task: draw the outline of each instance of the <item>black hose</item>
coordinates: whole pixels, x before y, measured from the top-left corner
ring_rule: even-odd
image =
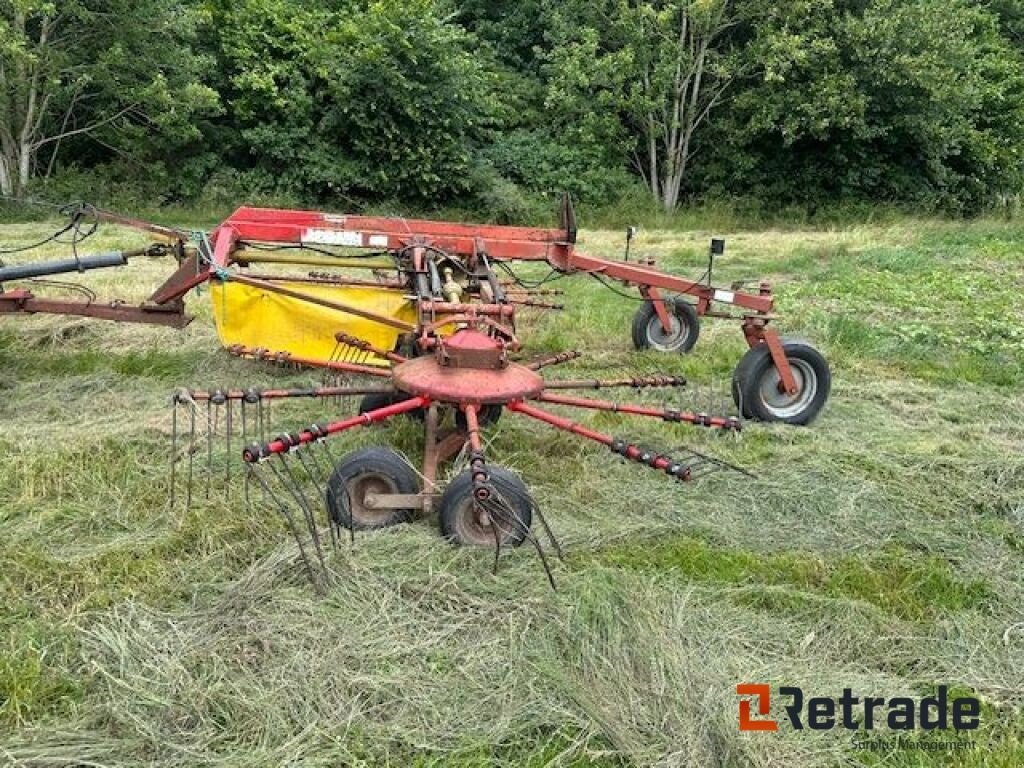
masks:
[[[76,258],[7,266],[0,269],[0,283],[44,276],[123,266],[127,264],[127,258],[124,252],[118,251]]]

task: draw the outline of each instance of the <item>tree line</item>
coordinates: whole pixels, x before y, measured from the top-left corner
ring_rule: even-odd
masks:
[[[595,206],[638,195],[669,211],[689,201],[742,197],[774,205],[877,200],[969,215],[1018,198],[1024,185],[1024,2],[1004,0],[326,0],[0,0],[0,193],[17,197],[44,191],[131,189],[158,202],[273,196],[354,208],[390,200],[417,207],[461,205],[501,218],[519,218],[563,190]]]

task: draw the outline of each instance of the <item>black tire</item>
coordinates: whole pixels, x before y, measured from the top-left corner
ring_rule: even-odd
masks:
[[[698,339],[700,331],[699,317],[693,305],[679,298],[664,301],[664,303],[672,318],[672,330],[668,335],[664,332],[652,301],[645,301],[635,315],[632,326],[632,338],[635,348],[639,350],[652,349],[663,352],[687,353],[692,350]]]
[[[502,404],[485,404],[480,406],[478,413],[478,422],[481,427],[486,427],[494,425],[500,420],[503,410]],[[455,412],[456,425],[462,430],[466,429],[467,425],[464,412],[460,409]]]
[[[732,382],[732,392],[734,401],[744,417],[765,422],[775,422],[801,426],[809,424],[817,417],[829,398],[831,383],[831,373],[827,361],[820,352],[806,341],[782,338],[782,345],[801,390],[792,396],[776,391],[779,377],[766,344],[762,343],[747,352],[735,369]]]
[[[364,500],[367,493],[389,493],[412,494],[420,492],[420,483],[417,474],[397,452],[388,448],[372,447],[349,454],[343,458],[334,469],[328,481],[325,493],[328,512],[332,521],[345,528],[356,530],[374,530],[410,521],[416,515],[417,509],[370,509],[365,506]]]
[[[467,546],[495,546],[494,526],[478,519],[474,508],[472,472],[467,470],[460,474],[448,485],[438,505],[440,530],[443,537],[451,543]],[[523,481],[511,471],[501,467],[488,465],[487,471],[496,492],[508,503],[518,521],[515,525],[499,526],[502,547],[514,547],[522,544],[532,523],[533,502]]]
[[[405,393],[395,392],[397,393],[372,393],[364,395],[360,403],[358,411],[360,415],[368,412],[374,410],[401,402],[410,398],[411,396]],[[421,408],[409,411],[402,415],[422,421],[425,419],[425,409]]]

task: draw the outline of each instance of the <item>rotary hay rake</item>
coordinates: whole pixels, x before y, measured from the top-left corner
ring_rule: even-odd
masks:
[[[512,470],[489,462],[481,435],[484,427],[496,424],[505,410],[602,445],[623,458],[659,471],[683,483],[722,469],[750,474],[735,466],[692,449],[669,455],[591,428],[542,408],[541,404],[620,413],[732,432],[741,430],[741,420],[682,410],[621,403],[563,394],[570,390],[626,387],[634,389],[683,387],[683,378],[657,375],[600,380],[547,380],[539,371],[577,358],[577,353],[555,354],[523,363],[510,360],[511,343],[475,328],[465,326],[449,336],[428,337],[427,352],[411,359],[339,333],[338,344],[390,362],[388,370],[339,360],[331,361],[329,369],[376,378],[382,384],[323,387],[292,390],[181,391],[175,395],[174,456],[188,455],[190,480],[196,446],[196,413],[204,402],[208,424],[224,423],[228,441],[232,433],[232,403],[239,403],[241,433],[266,436],[268,418],[261,409],[276,399],[363,396],[359,414],[340,420],[313,424],[301,430],[249,443],[244,448],[247,500],[252,486],[258,487],[264,500],[279,511],[296,540],[310,580],[322,592],[331,581],[325,538],[335,549],[344,533],[390,527],[436,511],[442,536],[453,544],[495,547],[495,569],[502,549],[532,543],[553,586],[554,580],[540,541],[530,530],[536,518],[558,555],[562,552],[552,531],[524,482]],[[328,439],[354,429],[378,424],[402,415],[412,415],[423,422],[423,465],[418,472],[399,452],[376,445],[338,458]],[[461,454],[468,466],[441,490],[438,478],[440,464]],[[178,406],[185,406],[189,414],[189,437],[178,451]],[[212,464],[211,431],[206,432],[207,460]],[[225,418],[210,417],[211,408],[224,407]],[[234,348],[235,355],[254,355],[250,350]],[[247,417],[245,407],[256,407],[256,415]]]
[[[756,294],[711,285],[714,257],[724,251],[724,242],[713,240],[705,279],[691,281],[659,271],[651,261],[630,260],[628,235],[626,257],[620,261],[592,257],[576,249],[576,221],[570,200],[564,198],[556,230],[242,208],[210,232],[189,232],[141,222],[82,205],[67,209],[69,224],[47,241],[70,237],[74,259],[0,268],[0,314],[56,313],[182,327],[192,320],[184,314],[184,296],[207,283],[221,343],[235,356],[325,371],[323,384],[307,388],[259,390],[251,387],[177,392],[174,397],[175,475],[179,458],[188,462],[187,504],[192,500],[198,421],[205,433],[208,470],[212,470],[214,435],[238,436],[244,447],[246,498],[254,481],[265,499],[278,508],[298,542],[312,581],[322,589],[328,579],[319,510],[323,503],[330,540],[336,545],[343,527],[351,531],[384,527],[437,510],[443,536],[459,544],[493,544],[496,551],[530,541],[548,564],[530,524],[536,516],[554,545],[555,539],[522,481],[513,472],[488,462],[480,432],[506,411],[604,445],[623,457],[685,481],[731,465],[690,449],[672,456],[608,435],[546,410],[543,405],[616,412],[734,432],[741,428],[739,418],[597,400],[559,392],[572,389],[680,387],[682,379],[660,376],[561,382],[544,379],[539,370],[575,359],[575,351],[526,362],[513,358],[523,348],[516,329],[517,308],[560,309],[546,283],[563,275],[584,274],[619,293],[612,281],[637,288],[643,301],[631,325],[634,346],[668,352],[689,352],[699,336],[701,316],[738,319],[750,349],[734,371],[731,395],[742,417],[804,425],[817,416],[829,396],[830,372],[822,355],[808,343],[781,338],[774,327],[772,288],[763,282]],[[141,306],[99,301],[90,291],[85,301],[41,299],[28,287],[4,290],[6,282],[120,266],[139,256],[169,256],[179,262],[177,271]],[[404,414],[423,419],[424,447],[421,473],[391,448],[376,447],[335,460],[327,438]],[[270,403],[313,397],[340,400],[361,395],[360,414],[267,439]],[[161,239],[145,249],[82,257],[77,249],[102,221],[141,229]],[[437,481],[439,464],[460,456],[469,466],[442,491]],[[511,267],[514,262],[544,262],[551,270],[545,278],[530,283]],[[179,410],[187,409],[189,439],[179,451]],[[302,275],[286,271],[295,267],[317,268]]]

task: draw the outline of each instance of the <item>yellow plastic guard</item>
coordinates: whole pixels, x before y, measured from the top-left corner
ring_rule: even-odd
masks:
[[[367,319],[238,283],[210,281],[210,288],[214,315],[220,341],[225,347],[238,344],[253,348],[262,348],[272,352],[285,352],[326,362],[334,355],[336,346],[335,333],[342,331],[384,350],[393,350],[400,332],[396,329]],[[291,290],[411,323],[416,321],[416,309],[400,290],[385,288],[321,285],[281,281],[276,284]],[[387,361],[372,357],[365,364],[383,366],[390,365]]]

